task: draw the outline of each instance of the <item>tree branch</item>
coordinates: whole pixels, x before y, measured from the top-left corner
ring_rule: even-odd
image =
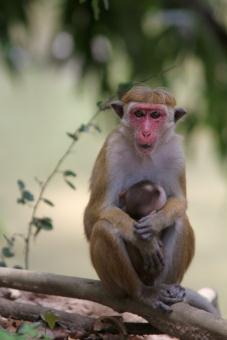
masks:
[[[41,315],[45,315],[45,312],[51,311],[57,318],[57,324],[67,329],[70,334],[72,334],[78,338],[83,338],[96,330],[98,322],[95,318],[80,315],[76,313],[71,313],[58,310],[59,309],[45,307],[38,305],[31,304],[11,301],[5,298],[0,298],[0,315],[3,317],[34,322],[40,321]],[[102,317],[98,320],[103,321],[103,327],[98,327],[100,328],[99,332],[106,333],[111,333],[115,334],[119,330],[117,326],[122,324],[128,335],[129,334],[158,334],[162,333],[153,327],[148,323],[122,322],[120,319],[120,324],[117,316],[113,316],[109,317]]]
[[[144,318],[152,325],[162,331],[163,333],[189,340],[204,339],[208,340],[221,339],[227,339],[227,320],[224,320],[204,311],[195,308],[183,303],[178,303],[173,306],[173,310],[170,314],[156,313],[150,306],[143,304],[131,299],[118,299],[108,294],[104,289],[100,281],[53,274],[35,272],[6,268],[0,268],[0,286],[46,294],[90,300],[110,307],[119,312],[130,312],[139,315]]]

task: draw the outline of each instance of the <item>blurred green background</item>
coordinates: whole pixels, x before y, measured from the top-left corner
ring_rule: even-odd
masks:
[[[226,186],[227,126],[227,4],[225,0],[213,1],[186,0],[182,1],[133,1],[89,0],[85,1],[65,0],[20,0],[16,2],[4,0],[0,4],[0,113],[1,117],[0,132],[1,140],[0,159],[1,163],[0,222],[0,234],[22,233],[26,231],[32,208],[18,205],[16,201],[18,196],[17,179],[23,179],[36,197],[39,189],[34,177],[45,179],[71,141],[66,133],[87,122],[96,110],[96,102],[115,94],[119,83],[147,80],[150,86],[166,86],[175,93],[179,105],[186,107],[189,113],[179,128],[184,137],[187,160],[187,176],[189,215],[195,230],[197,243],[196,255],[183,283],[194,289],[212,285],[218,292],[223,313],[227,317],[227,274],[226,270],[227,254],[227,193]],[[88,197],[88,180],[96,155],[106,136],[117,122],[112,112],[107,111],[100,114],[96,121],[103,132],[93,131],[83,134],[62,169],[73,169],[78,174],[75,183],[77,190],[73,191],[64,182],[61,176],[56,176],[45,195],[55,203],[55,208],[42,205],[38,216],[52,216],[55,230],[48,232],[43,230],[32,245],[31,256],[31,269],[88,277],[96,277],[90,263],[87,244],[83,233],[82,216]],[[19,238],[16,247],[16,257],[9,261],[10,265],[23,264],[23,243]],[[5,244],[2,236],[1,245]]]

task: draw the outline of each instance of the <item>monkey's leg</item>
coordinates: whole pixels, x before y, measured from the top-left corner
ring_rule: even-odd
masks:
[[[161,239],[163,243],[164,249],[165,266],[160,276],[157,280],[158,283],[180,283],[192,259],[194,254],[195,244],[194,233],[189,221],[186,215],[177,220],[175,224],[165,229],[162,234]]]
[[[124,241],[119,229],[113,227],[111,223],[104,220],[100,220],[94,225],[90,241],[91,244],[90,249],[92,262],[103,284],[110,293],[119,296],[128,296],[150,304],[152,308],[159,309],[166,311],[170,311],[170,305],[183,300],[184,295],[184,291],[179,285],[166,285],[158,287],[148,287],[143,284],[132,265],[125,247]]]
[[[142,282],[146,285],[153,285],[155,278],[160,275],[160,274],[164,268],[164,259],[162,242],[155,236],[152,240],[148,241],[140,240],[139,239],[134,243],[125,241],[126,249],[131,262],[135,270]]]

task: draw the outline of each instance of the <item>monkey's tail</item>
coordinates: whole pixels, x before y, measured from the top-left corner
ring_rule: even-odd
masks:
[[[185,302],[194,307],[204,310],[213,314],[220,317],[221,316],[217,300],[217,294],[213,289],[209,288],[204,288],[202,289],[198,292],[192,290],[186,287],[186,291]]]

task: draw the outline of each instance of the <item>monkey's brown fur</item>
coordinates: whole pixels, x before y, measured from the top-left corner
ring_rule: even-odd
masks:
[[[135,86],[122,96],[121,100],[126,104],[132,101],[139,102],[143,102],[157,104],[164,104],[171,107],[175,107],[176,105],[176,101],[173,95],[165,89],[161,88],[159,88],[153,89],[142,85],[139,85]]]

